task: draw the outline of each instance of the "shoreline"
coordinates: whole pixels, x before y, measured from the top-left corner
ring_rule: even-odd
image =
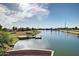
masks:
[[[14,39],[11,40],[15,42],[11,43],[14,45],[18,40],[19,42],[18,36],[34,36],[40,33],[40,31],[36,30],[30,30],[28,31],[18,31],[14,33],[11,33],[11,37]]]
[[[10,35],[9,36],[11,39],[11,43],[10,41],[9,46],[5,44],[3,45],[6,47],[2,48],[3,46],[0,47],[0,50],[5,51],[5,52],[11,50],[17,41],[19,41],[18,36],[26,35],[29,36],[34,36],[40,33],[40,31],[38,30],[31,30],[27,31],[22,31],[10,32],[4,32]],[[1,31],[0,31],[1,33],[3,32]]]
[[[60,30],[60,31],[72,34],[79,36],[79,30]]]

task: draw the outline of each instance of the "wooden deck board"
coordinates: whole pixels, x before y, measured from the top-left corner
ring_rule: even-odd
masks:
[[[31,36],[27,37],[29,36],[19,36],[17,37],[19,40],[23,40],[34,39],[41,39],[41,37]]]
[[[50,50],[51,51],[47,50],[16,50],[18,51],[13,51],[7,52],[7,54],[5,55],[10,56],[51,56],[52,55],[53,57],[54,51]]]

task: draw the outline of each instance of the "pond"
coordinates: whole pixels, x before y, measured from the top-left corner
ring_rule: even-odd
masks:
[[[52,31],[48,30],[46,31],[45,29],[43,32],[42,30],[40,34],[37,35],[41,35],[42,39],[36,39],[38,40],[33,39],[27,40],[20,40],[17,42],[16,43],[14,46],[13,50],[24,49],[32,48],[45,49],[54,50],[55,52],[55,56],[79,56],[79,37],[76,36],[68,33],[57,31]]]

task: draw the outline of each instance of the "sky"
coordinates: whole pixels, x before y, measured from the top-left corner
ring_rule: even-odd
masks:
[[[71,3],[67,4],[69,3],[0,3],[0,24],[4,27],[10,28],[14,26],[19,27],[27,27],[42,28],[49,28],[53,27],[51,28],[65,27],[65,23],[67,27],[73,27],[78,26],[79,28],[79,4],[77,3],[72,4],[74,3],[69,4]]]

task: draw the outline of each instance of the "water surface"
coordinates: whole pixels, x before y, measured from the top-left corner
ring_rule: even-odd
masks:
[[[33,39],[27,40],[19,40],[15,45],[13,49],[15,50],[20,49],[24,49],[33,48],[46,49],[54,50],[55,51],[55,55],[60,56],[76,56],[74,55],[79,56],[79,37],[78,37],[74,35],[62,32],[56,31],[52,31],[48,30],[50,31],[41,31],[41,33],[37,35],[41,35],[42,37],[42,39],[36,39],[38,40]]]

